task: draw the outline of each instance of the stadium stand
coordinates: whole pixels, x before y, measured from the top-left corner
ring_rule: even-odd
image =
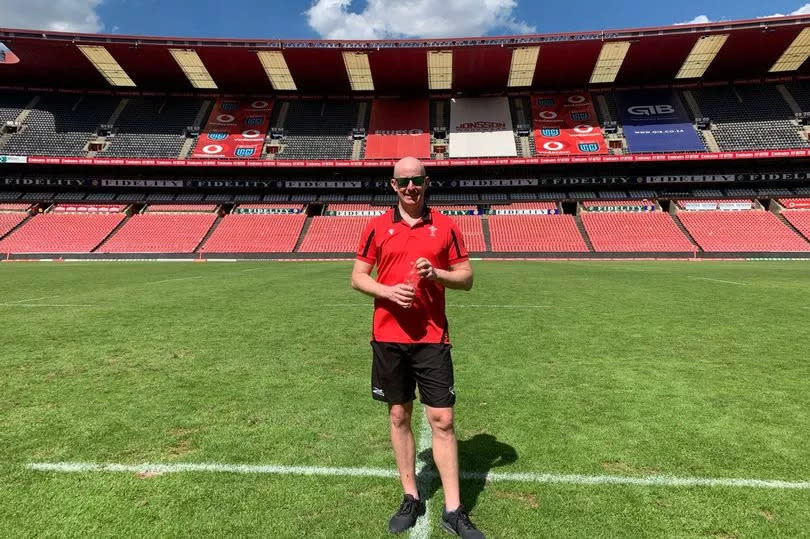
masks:
[[[353,128],[358,127],[359,103],[351,101],[289,101],[284,126],[284,150],[277,154],[277,159],[351,159],[353,144],[351,136]],[[360,127],[367,128],[369,106],[366,106],[366,112],[360,120]],[[276,115],[285,108],[283,103],[277,103],[274,111]]]
[[[681,211],[677,215],[689,233],[704,251],[715,252],[795,252],[810,251],[810,244],[782,223],[777,216],[769,212],[760,210],[748,211]]]
[[[11,136],[3,149],[4,153],[20,155],[39,155],[78,156],[87,155],[86,144],[99,127],[108,121],[121,99],[113,96],[93,96],[55,93],[41,95],[39,101],[30,111],[24,123],[25,127],[21,132]]]
[[[357,248],[362,231],[373,216],[345,217],[316,216],[312,218],[310,226],[297,252],[318,252],[353,253]]]
[[[786,209],[810,209],[810,198],[787,198],[789,199],[782,198],[777,201]]]
[[[450,217],[456,224],[461,232],[465,242],[468,252],[483,252],[487,251],[484,234],[481,216],[471,215],[451,215]]]
[[[126,207],[125,205],[117,204],[107,204],[103,205],[91,204],[54,204],[49,210],[50,212],[57,213],[88,213],[95,214],[118,213],[122,212]]]
[[[0,212],[21,212],[29,210],[31,208],[31,204],[25,203],[0,203]]]
[[[230,214],[225,216],[211,235],[201,248],[200,252],[234,253],[263,252],[292,252],[299,237],[306,218],[305,214],[287,215],[249,214]]]
[[[97,250],[102,253],[191,253],[196,249],[217,218],[215,213],[187,212],[185,213],[146,213],[133,216]]]
[[[387,210],[385,208],[381,208],[378,206],[374,206],[367,204],[351,204],[347,203],[345,204],[329,204],[324,210],[328,212],[376,212],[381,213]]]
[[[801,209],[797,210],[784,210],[781,215],[786,219],[786,221],[802,234],[805,239],[810,240],[810,210],[806,209]]]
[[[141,97],[139,98],[130,98],[115,123],[114,135],[108,138],[108,145],[100,156],[121,157],[150,157],[177,158],[185,141],[184,131],[187,126],[192,125],[202,105],[203,99],[184,98]]]
[[[665,213],[651,211],[649,212],[585,212],[580,215],[584,226],[596,252],[694,252],[696,248],[681,231],[669,215]]]
[[[769,149],[810,148],[810,143],[799,136],[797,127],[789,121],[793,118],[793,113],[774,85],[739,85],[731,87],[718,87],[694,89],[691,92],[698,104],[703,115],[710,118],[715,126],[712,132],[722,151]]]
[[[283,203],[245,203],[234,207],[234,211],[239,210],[258,210],[285,209],[297,210],[302,213],[305,210],[305,206],[301,204]]]
[[[14,121],[24,109],[27,103],[32,99],[32,95],[19,92],[0,92],[0,126],[9,121]]]
[[[577,227],[574,217],[570,215],[493,215],[488,218],[492,250],[496,252],[585,252],[589,250]]]
[[[35,216],[0,242],[0,253],[87,253],[93,251],[121,222],[126,216],[122,213],[98,214],[66,213],[64,214],[44,214]]]
[[[22,222],[28,215],[26,212],[2,212],[0,215],[0,238],[4,237],[8,233]]]
[[[541,202],[515,202],[511,204],[501,205],[492,205],[490,210],[557,210],[558,208],[557,203],[540,201]]]

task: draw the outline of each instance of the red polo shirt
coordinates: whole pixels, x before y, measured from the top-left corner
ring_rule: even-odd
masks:
[[[469,259],[461,233],[452,219],[425,206],[422,218],[412,227],[403,220],[397,206],[371,221],[362,234],[356,255],[357,259],[377,266],[377,281],[388,286],[406,282],[416,260],[422,257],[427,258],[435,268],[447,270],[450,266]],[[449,343],[448,324],[445,312],[445,287],[437,281],[419,279],[417,274],[416,295],[413,303],[408,310],[386,299],[375,299],[372,339],[381,342],[410,343]]]

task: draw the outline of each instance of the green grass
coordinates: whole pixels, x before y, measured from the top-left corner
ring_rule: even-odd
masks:
[[[0,264],[0,312],[3,338],[0,374],[0,536],[145,536],[380,537],[401,496],[396,479],[185,473],[142,478],[130,473],[47,473],[27,470],[30,462],[86,461],[103,463],[192,462],[394,468],[384,407],[370,398],[370,301],[348,287],[349,262],[311,263],[114,263]],[[457,413],[462,469],[476,471],[638,476],[655,475],[810,480],[810,265],[801,262],[474,262],[476,281],[473,292],[447,292],[458,396]],[[493,537],[807,537],[810,527],[810,491],[717,487],[657,487],[483,482],[463,481],[464,498],[479,526]],[[435,537],[442,496],[440,488],[430,501]],[[544,306],[520,308],[460,308],[462,304]],[[87,306],[28,307],[43,304]]]

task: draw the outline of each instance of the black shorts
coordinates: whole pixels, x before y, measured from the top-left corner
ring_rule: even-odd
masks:
[[[392,404],[404,404],[415,400],[415,390],[418,385],[421,402],[428,406],[440,408],[452,407],[455,402],[454,380],[450,344],[407,344],[372,341],[373,358],[372,369],[372,398]]]

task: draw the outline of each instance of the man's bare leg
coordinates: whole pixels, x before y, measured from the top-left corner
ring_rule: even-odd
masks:
[[[432,449],[434,461],[438,469],[444,491],[445,507],[447,511],[454,511],[460,506],[460,499],[457,442],[454,429],[454,419],[453,408],[434,408],[426,405],[427,416],[432,432]]]
[[[389,412],[391,439],[392,448],[394,453],[404,493],[419,499],[419,494],[417,489],[415,473],[415,444],[411,426],[413,402],[403,404],[389,404]]]

